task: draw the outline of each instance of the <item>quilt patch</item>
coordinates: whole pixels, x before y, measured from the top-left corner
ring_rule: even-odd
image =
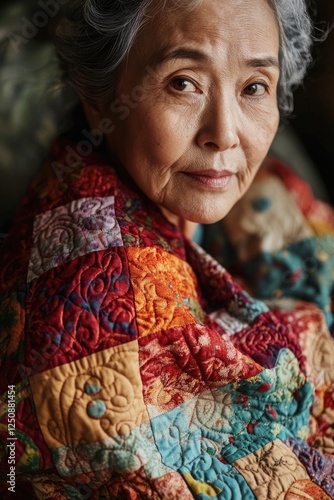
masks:
[[[114,196],[102,198],[86,198],[74,201],[66,205],[36,216],[34,224],[33,241],[27,278],[28,282],[41,275],[46,271],[68,261],[91,252],[122,245],[122,240],[118,223],[115,217],[114,202]]]

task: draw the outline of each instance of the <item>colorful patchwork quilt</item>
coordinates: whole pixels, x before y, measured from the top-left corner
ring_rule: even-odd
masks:
[[[208,247],[217,260],[182,235],[122,172],[117,172],[103,156],[93,153],[76,164],[68,162],[69,145],[61,139],[54,145],[51,157],[23,201],[12,230],[1,248],[0,291],[0,498],[75,499],[175,500],[334,499],[334,343],[331,336],[333,272],[334,218],[332,208],[314,199],[303,181],[277,162],[269,161],[251,189],[221,225],[215,225],[215,238],[208,238]],[[226,260],[225,268],[218,260]]]

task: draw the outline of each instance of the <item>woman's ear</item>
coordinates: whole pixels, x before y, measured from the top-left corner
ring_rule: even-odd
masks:
[[[81,99],[82,105],[88,122],[90,127],[89,137],[92,143],[95,147],[99,147],[103,142],[106,136],[114,131],[114,127],[115,128],[111,119],[105,115],[104,108],[100,107],[98,103],[94,103],[89,101],[85,99]]]
[[[81,102],[87,119],[92,130],[101,130],[100,124],[101,118],[101,114],[100,109],[97,103],[94,103],[85,99],[81,99]]]

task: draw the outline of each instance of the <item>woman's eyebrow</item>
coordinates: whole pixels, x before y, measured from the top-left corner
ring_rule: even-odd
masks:
[[[280,69],[280,67],[278,59],[274,57],[268,56],[264,57],[258,58],[253,58],[246,61],[247,66],[252,67],[250,68],[269,67],[273,67],[279,69]]]
[[[188,59],[198,61],[208,61],[209,57],[203,52],[194,49],[188,48],[179,48],[169,52],[161,51],[154,55],[150,63],[150,66],[156,68],[172,60],[177,60],[179,59],[183,60]],[[246,61],[246,65],[251,68],[272,67],[279,70],[280,68],[279,62],[276,57],[268,56],[259,57],[248,59]]]
[[[151,65],[157,67],[169,61],[177,59],[189,59],[197,61],[208,61],[208,56],[202,52],[197,50],[185,48],[180,48],[167,53],[164,52],[164,51],[157,54],[152,58]]]

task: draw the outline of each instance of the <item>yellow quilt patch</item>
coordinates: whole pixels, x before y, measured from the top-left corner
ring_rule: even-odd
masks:
[[[50,449],[69,445],[95,443],[110,437],[126,434],[142,423],[147,421],[148,417],[142,394],[142,384],[139,371],[138,350],[138,345],[136,341],[98,352],[84,358],[52,369],[43,373],[33,376],[30,380],[39,422],[45,439]]]

